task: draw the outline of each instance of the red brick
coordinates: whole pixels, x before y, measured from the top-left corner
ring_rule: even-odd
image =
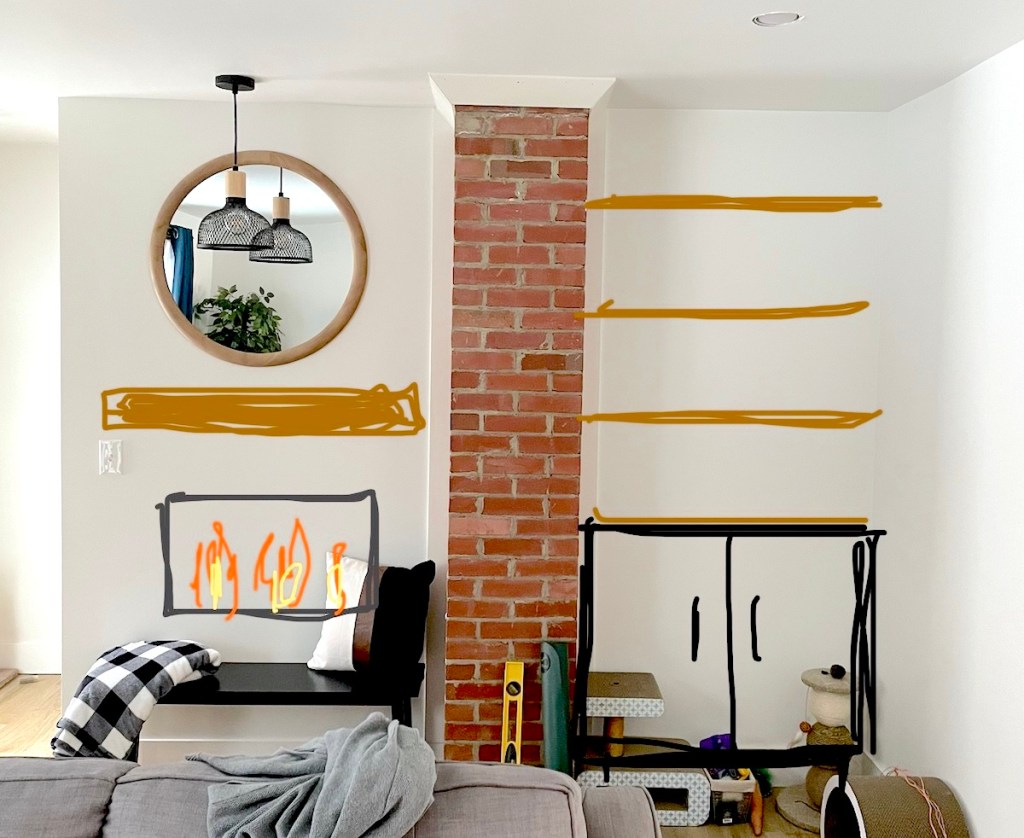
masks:
[[[582,116],[571,115],[558,118],[556,126],[555,133],[559,136],[588,136],[588,117],[584,115]]]
[[[469,202],[459,202],[454,205],[454,221],[475,221],[482,220],[484,216],[483,209],[483,205]]]
[[[452,334],[452,348],[479,348],[482,344],[482,334],[477,331],[455,330]]]
[[[508,644],[499,642],[481,642],[451,641],[446,646],[455,647],[447,650],[451,659],[464,660],[499,660],[507,657]],[[500,681],[489,683],[476,681],[449,683],[447,691],[449,699],[464,700],[501,698],[502,685]],[[477,651],[484,651],[480,656],[473,653]]]
[[[531,157],[554,157],[587,158],[588,143],[586,139],[539,139],[527,138],[525,141],[524,156]],[[497,154],[502,152],[491,152]]]
[[[471,761],[475,759],[474,750],[472,746],[457,744],[446,743],[444,746],[444,759],[448,761]]]
[[[506,579],[509,574],[509,562],[502,558],[482,558],[462,556],[450,556],[449,561],[449,575],[456,577],[465,576],[470,576],[476,579],[488,578],[493,579]],[[449,523],[459,520],[471,520],[471,518],[455,518]],[[462,539],[472,541],[475,545],[476,539]]]
[[[578,540],[574,538],[571,539],[559,540],[553,538],[548,540],[546,546],[549,557],[571,557],[575,560],[579,554],[579,547]]]
[[[508,617],[509,607],[508,602],[489,600],[470,600],[449,598],[447,605],[447,612],[449,617],[496,618]],[[473,677],[472,671],[469,676],[462,678],[447,676],[450,680],[467,680]]]
[[[531,182],[526,184],[523,199],[527,201],[575,201],[584,202],[587,197],[587,183],[583,181],[562,181],[558,182]],[[472,194],[466,197],[474,197]]]
[[[477,511],[477,498],[465,496],[453,496],[449,497],[449,512],[460,514],[475,514]]]
[[[557,456],[551,459],[551,474],[559,474],[578,475],[580,472],[580,456]]]
[[[460,222],[456,222],[454,229],[455,242],[512,242],[517,240],[517,228],[510,225],[488,224],[475,224]],[[559,241],[582,241],[575,239],[559,239]]]
[[[558,176],[560,180],[587,180],[588,176],[588,164],[586,160],[563,160],[558,161]]]
[[[496,743],[488,743],[479,745],[478,760],[482,762],[497,762],[501,761],[500,744]]]
[[[452,365],[454,369],[495,370],[510,370],[515,368],[515,357],[511,352],[499,351],[482,351],[478,352],[462,351],[454,351],[452,358]]]
[[[527,353],[520,358],[519,365],[520,369],[525,370],[564,370],[566,366],[566,355],[562,353]]]
[[[516,155],[518,151],[518,140],[506,138],[476,137],[456,136],[455,141],[455,155]]]
[[[464,178],[479,179],[485,177],[486,171],[486,160],[477,158],[465,157],[457,157],[455,160],[454,173],[456,178]]]
[[[477,557],[479,549],[479,540],[474,537],[449,537],[448,542],[449,566],[456,556],[468,559],[473,559]]]
[[[493,741],[501,738],[501,726],[487,726],[476,724],[445,724],[445,738],[449,741]]]
[[[453,328],[510,328],[514,326],[515,312],[511,310],[507,310],[488,308],[457,308],[452,311],[452,320]]]
[[[561,519],[545,519],[523,519],[515,521],[515,534],[523,536],[570,535],[575,535],[578,531],[578,524],[576,520],[567,518]]]
[[[517,559],[516,564],[516,572],[518,577],[524,577],[539,576],[543,577],[574,576],[578,573],[578,563],[575,559],[555,558],[545,559]],[[569,543],[575,544],[575,540]]]
[[[547,429],[547,419],[543,416],[486,415],[484,419],[484,430],[489,431],[505,431],[523,433],[544,433]]]
[[[450,469],[453,474],[471,473],[475,473],[479,470],[481,463],[479,457],[475,455],[455,455],[450,457]]]
[[[452,517],[449,521],[449,535],[476,535],[487,536],[511,534],[512,526],[512,520],[506,517],[486,517],[474,515],[470,517]]]
[[[561,222],[586,222],[586,208],[581,204],[557,204],[555,211],[555,220]]]
[[[541,457],[483,457],[483,474],[518,475],[534,475],[543,474],[545,470],[545,459]],[[529,398],[540,398],[535,395]],[[527,397],[522,395],[521,399]]]
[[[548,453],[553,454],[578,454],[580,449],[580,436],[523,436],[518,438],[518,448],[521,453],[528,454]]]
[[[531,179],[542,178],[549,179],[552,175],[552,165],[550,161],[542,160],[514,160],[492,159],[489,164],[489,177],[498,179],[515,178]]]
[[[552,336],[552,349],[559,350],[573,349],[578,350],[583,348],[583,333],[578,331],[574,333],[566,332],[561,332],[557,333]]]
[[[544,502],[538,498],[496,497],[484,497],[483,502],[483,514],[490,515],[539,516],[544,515]]]
[[[552,516],[566,516],[576,520],[579,516],[579,498],[551,498],[548,503],[549,514]]]
[[[540,579],[523,579],[484,579],[481,583],[481,596],[488,597],[499,597],[516,600],[521,600],[540,597],[542,593],[544,582]]]
[[[494,538],[484,538],[484,554],[490,556],[539,556],[543,554],[544,542],[540,539]]]
[[[578,594],[578,581],[575,579],[561,579],[548,581],[548,600],[553,601],[569,601],[575,604]]]
[[[489,348],[510,349],[541,349],[549,339],[549,335],[545,332],[501,331],[487,332],[485,345]]]
[[[451,442],[451,452],[485,451],[506,453],[510,451],[511,437],[502,435],[462,434],[453,435]]]
[[[528,478],[520,477],[515,480],[517,496],[534,496],[563,495],[567,496],[578,495],[579,491],[579,477],[555,476],[546,478]]]
[[[528,268],[523,271],[523,281],[526,286],[567,286],[583,288],[585,278],[584,270],[579,268]]]
[[[569,373],[567,374],[552,375],[552,389],[557,392],[569,392],[582,393],[582,373]]]
[[[573,394],[552,394],[546,395],[524,394],[519,399],[520,410],[527,412],[572,413],[579,413],[582,408],[581,396]],[[486,471],[488,461],[485,460],[484,466]]]
[[[451,722],[468,722],[475,721],[477,704],[473,702],[455,703],[450,701],[445,708],[445,720]],[[472,678],[472,672],[476,667],[467,663],[446,667],[446,681],[468,680],[464,677],[455,677],[447,674],[449,670],[460,671],[468,666],[471,673],[468,678]]]
[[[530,203],[516,202],[508,204],[490,204],[488,210],[488,217],[494,221],[546,221],[551,220],[552,212],[552,205],[548,202]]]
[[[586,241],[586,228],[584,224],[553,222],[548,224],[538,225],[524,225],[523,230],[523,241],[527,243],[582,243]]]
[[[584,305],[584,289],[580,287],[576,288],[559,288],[554,291],[553,299],[555,307],[562,308],[569,308],[582,309]]]
[[[553,135],[554,129],[554,119],[550,116],[531,115],[529,116],[513,116],[497,117],[493,120],[492,129],[496,134],[547,136]]]
[[[573,330],[578,330],[582,328],[582,321],[575,319],[571,311],[527,311],[522,314],[522,328],[528,329]]]
[[[566,621],[548,622],[546,626],[546,637],[552,639],[576,639],[577,635],[577,624],[574,619],[573,621]]]
[[[541,245],[521,246],[491,245],[489,249],[488,257],[490,264],[543,265],[550,264],[552,252],[550,248]]]
[[[486,621],[479,624],[481,638],[488,639],[530,639],[542,636],[540,622],[503,620],[505,621]]]
[[[479,372],[454,370],[451,374],[450,382],[453,389],[475,389],[480,385],[481,377]]]
[[[456,264],[463,263],[478,263],[482,262],[483,256],[483,251],[481,247],[474,245],[463,245],[455,244],[453,252],[453,259]]]
[[[489,680],[496,681],[502,681],[504,677],[504,662],[481,662],[478,666],[479,675],[478,676],[479,680],[485,681]],[[497,707],[498,711],[497,718],[501,719],[501,707],[500,703],[480,705],[479,718],[494,718],[489,712],[484,710],[485,707],[490,708]]]
[[[475,597],[476,580],[472,579],[454,579],[449,577],[447,581],[447,595],[449,598],[456,597]]]
[[[512,488],[511,480],[504,478],[485,478],[458,476],[452,476],[449,481],[451,492],[477,495],[482,494],[494,494],[498,495],[509,494]]]
[[[483,298],[484,294],[483,289],[453,286],[452,299],[453,306],[479,306],[483,304]]]
[[[476,431],[480,430],[481,420],[479,414],[467,413],[451,413],[450,430]]]
[[[500,199],[509,200],[519,197],[517,184],[513,182],[504,182],[481,180],[458,180],[455,185],[455,199],[477,198],[484,199]],[[568,193],[564,196],[546,196],[540,195],[529,200],[543,200],[547,199],[562,200],[570,199]]]
[[[585,247],[576,245],[562,245],[554,247],[554,259],[556,264],[581,265],[585,265]]]
[[[446,622],[446,637],[451,638],[467,638],[474,639],[478,637],[477,631],[479,623],[475,621],[459,620],[448,619]]]
[[[552,293],[546,289],[528,288],[488,288],[486,297],[488,307],[531,308],[550,308]]]
[[[512,373],[514,374],[490,374],[486,376],[486,382],[485,386],[488,391],[549,391],[548,375],[536,374]]]
[[[517,602],[512,605],[516,617],[574,617],[577,613],[577,606],[574,593],[573,598],[560,601],[541,601]]]
[[[513,403],[512,396],[508,394],[498,394],[457,392],[452,394],[452,409],[463,411],[479,411],[511,412]]]
[[[513,268],[466,268],[456,267],[453,272],[453,280],[456,285],[513,285],[517,280],[517,270]]]

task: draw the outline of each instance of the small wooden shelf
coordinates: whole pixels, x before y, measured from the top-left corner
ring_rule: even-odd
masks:
[[[588,201],[583,205],[589,210],[696,209],[727,210],[748,210],[778,212],[836,212],[857,208],[878,208],[882,206],[877,196],[783,196],[733,197],[717,195],[674,194],[666,195],[614,195]]]
[[[836,430],[855,428],[881,415],[881,410],[870,412],[854,412],[823,410],[684,410],[680,411],[645,411],[584,414],[577,417],[582,422],[607,422],[649,424],[712,424],[781,426]]]
[[[869,301],[858,301],[846,303],[798,307],[751,308],[613,308],[614,300],[609,299],[593,311],[574,312],[575,319],[689,319],[712,320],[778,320],[848,316],[859,312],[869,307]]]

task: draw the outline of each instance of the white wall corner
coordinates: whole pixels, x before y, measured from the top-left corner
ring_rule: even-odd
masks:
[[[454,106],[462,105],[525,107],[593,108],[607,96],[616,81],[615,77],[562,77],[459,74],[428,74],[435,105],[449,123],[454,127]]]

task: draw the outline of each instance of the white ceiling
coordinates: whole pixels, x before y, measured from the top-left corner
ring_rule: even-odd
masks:
[[[428,73],[617,77],[610,104],[615,107],[651,107],[838,110],[889,110],[945,82],[1024,37],[1023,0],[714,0],[351,0],[178,0],[172,4],[141,0],[0,0],[0,138],[55,136],[56,97],[80,96],[218,99],[226,96],[211,84],[216,73],[253,74],[261,83],[253,95],[263,101],[302,101],[386,105],[429,105]],[[789,26],[765,30],[750,23],[755,14],[782,9],[803,12],[805,21]]]

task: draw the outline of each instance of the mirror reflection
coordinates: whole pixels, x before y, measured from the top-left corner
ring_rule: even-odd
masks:
[[[225,171],[204,179],[187,194],[172,216],[163,253],[165,279],[174,303],[198,332],[229,349],[255,353],[279,352],[303,343],[322,331],[338,313],[349,292],[354,266],[351,231],[334,200],[315,184],[297,172],[268,165],[243,165],[245,203],[271,223],[271,228],[260,234],[262,247],[252,250],[207,249],[196,245],[200,223],[212,213],[225,210]],[[224,229],[230,231],[231,218],[224,218]]]

